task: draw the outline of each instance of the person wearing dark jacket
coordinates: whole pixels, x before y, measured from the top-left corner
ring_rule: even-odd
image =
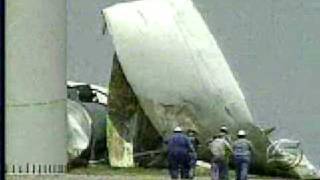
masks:
[[[192,144],[195,151],[194,152],[190,152],[190,172],[189,177],[190,179],[194,179],[195,175],[196,166],[197,158],[197,150],[200,143],[196,136],[197,132],[193,129],[189,129],[187,132],[187,134]]]
[[[189,179],[190,163],[190,157],[189,153],[194,153],[195,151],[193,146],[188,136],[182,133],[182,129],[180,127],[176,127],[173,134],[167,141],[166,139],[166,143],[168,147],[168,152],[169,172],[172,180],[173,179],[178,179],[180,174],[181,179]]]

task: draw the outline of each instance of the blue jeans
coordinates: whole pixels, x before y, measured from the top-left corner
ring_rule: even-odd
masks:
[[[212,160],[211,169],[211,176],[212,180],[228,180],[228,163],[226,159],[217,158],[213,158]]]
[[[192,153],[188,155],[190,155],[190,171],[189,178],[192,179],[195,177],[196,164],[197,160],[197,155],[196,153]]]
[[[168,156],[169,164],[169,172],[172,180],[173,179],[178,179],[180,174],[181,179],[187,179],[189,178],[190,164],[190,159],[188,154],[186,153],[169,153],[169,158]]]
[[[236,173],[236,180],[247,180],[247,178],[250,162],[250,158],[246,157],[235,157]]]

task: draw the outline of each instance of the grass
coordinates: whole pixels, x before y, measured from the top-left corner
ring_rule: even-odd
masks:
[[[87,167],[83,167],[74,169],[69,172],[69,174],[80,175],[112,175],[110,176],[117,175],[125,175],[132,176],[147,175],[160,176],[167,175],[167,170],[165,169],[153,169],[149,168],[147,169],[138,167],[130,168],[119,168],[111,167],[107,165],[101,164],[97,165],[90,165]]]
[[[117,168],[111,167],[105,164],[99,164],[95,165],[91,165],[87,167],[77,168],[70,171],[69,174],[78,175],[85,175],[114,176],[119,176],[117,175],[135,177],[139,176],[139,179],[143,177],[147,179],[151,177],[157,178],[164,177],[168,177],[168,170],[166,169],[146,168],[139,167],[129,168]],[[210,175],[210,170],[206,168],[198,168],[197,167],[196,172],[197,177],[209,177]],[[231,177],[234,177],[234,173],[232,171],[231,173]]]
[[[114,176],[119,175],[130,176],[134,176],[159,177],[168,176],[168,170],[166,169],[144,168],[139,167],[129,168],[116,168],[103,164],[99,164],[97,165],[93,165],[86,167],[74,169],[69,172],[69,174],[80,175],[100,175]],[[206,168],[197,167],[196,172],[197,177],[209,177],[210,175],[210,170]],[[234,179],[235,177],[235,173],[232,169],[231,171],[230,169],[229,174],[230,179]],[[259,179],[271,179],[273,178],[262,176],[257,176],[253,175],[252,177]]]

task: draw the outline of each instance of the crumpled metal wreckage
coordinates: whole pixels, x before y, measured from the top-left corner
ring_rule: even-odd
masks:
[[[67,103],[67,129],[68,141],[67,150],[70,168],[85,165],[89,163],[97,163],[105,159],[106,151],[106,132],[105,134],[106,126],[107,102],[108,89],[107,88],[92,84],[88,84],[79,82],[67,81],[68,96]]]
[[[109,86],[110,93],[108,101],[109,110],[107,132],[107,139],[109,159],[111,166],[120,167],[127,167],[134,166],[134,152],[150,150],[158,147],[162,140],[169,136],[174,128],[179,125],[186,129],[193,129],[197,131],[199,139],[202,144],[219,131],[219,127],[223,125],[229,127],[231,135],[235,139],[237,130],[244,129],[248,132],[248,138],[253,142],[256,152],[253,161],[252,170],[257,173],[266,174],[288,175],[300,178],[314,178],[319,177],[318,171],[307,159],[297,146],[292,153],[287,148],[281,148],[280,144],[292,142],[279,141],[275,143],[268,138],[269,130],[264,130],[256,125],[249,110],[242,92],[214,37],[210,32],[202,17],[190,0],[143,0],[127,3],[121,3],[107,8],[102,11],[105,19],[107,30],[111,34],[116,52],[114,59],[111,80]],[[209,161],[210,155],[205,145],[200,147],[199,158]]]

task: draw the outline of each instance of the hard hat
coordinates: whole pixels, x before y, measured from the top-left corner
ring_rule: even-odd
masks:
[[[182,131],[181,127],[177,126],[174,130],[174,132],[182,132]]]
[[[246,132],[243,130],[239,130],[237,135],[240,136],[246,136]]]
[[[220,129],[220,131],[227,132],[228,130],[229,129],[225,126],[221,126]]]

